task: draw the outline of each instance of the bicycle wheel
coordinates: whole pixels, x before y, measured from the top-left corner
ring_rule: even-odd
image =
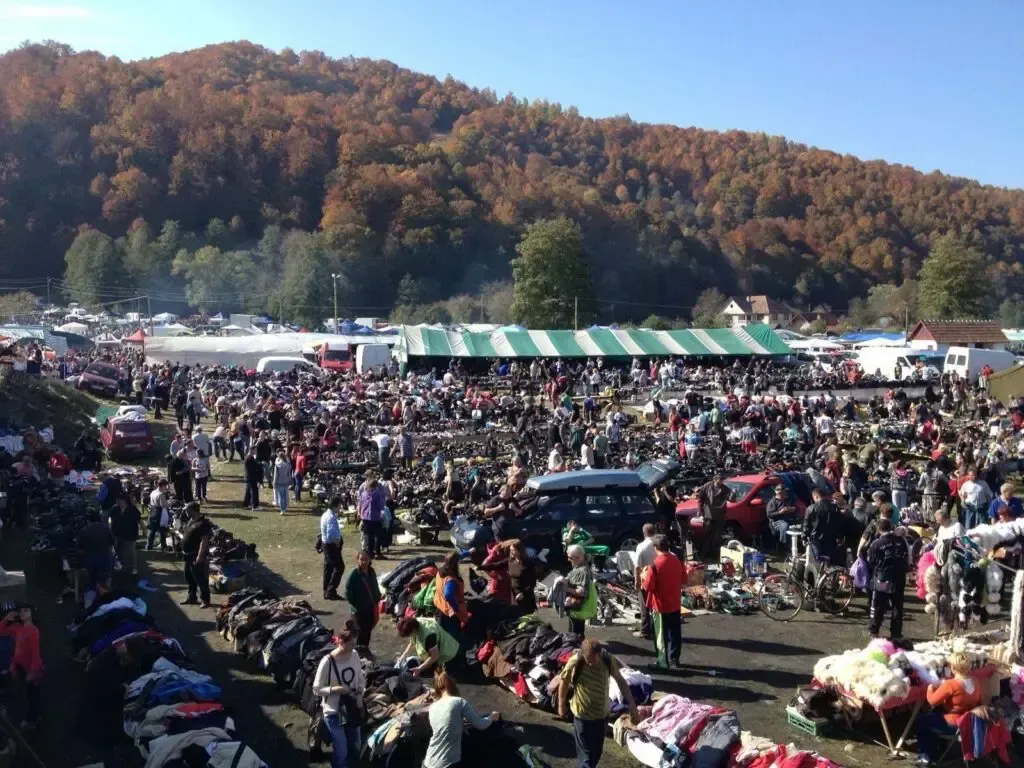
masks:
[[[803,608],[804,592],[798,583],[788,574],[777,574],[763,578],[758,593],[760,610],[771,619],[778,621],[788,621],[794,618]]]
[[[846,610],[853,599],[854,591],[852,579],[844,569],[832,569],[825,574],[819,583],[817,596],[818,604],[823,611],[833,615],[839,614]]]

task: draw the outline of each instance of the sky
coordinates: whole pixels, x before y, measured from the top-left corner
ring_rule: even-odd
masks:
[[[320,50],[331,56],[379,57],[441,78],[450,75],[472,86],[570,105],[591,118],[627,114],[635,120],[721,130],[761,131],[822,148],[971,178],[999,186],[1024,187],[1024,44],[1024,4],[1007,0],[859,0],[850,3],[795,0],[737,0],[727,3],[686,0],[545,0],[460,0],[275,0],[76,0],[14,3],[0,0],[0,50],[47,38],[126,59],[144,58],[242,38],[275,49]]]

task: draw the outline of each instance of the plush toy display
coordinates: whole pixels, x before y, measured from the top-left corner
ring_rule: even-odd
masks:
[[[820,659],[814,669],[814,678],[821,684],[841,689],[861,699],[877,709],[890,702],[905,698],[913,686],[935,684],[952,677],[947,658],[954,652],[962,652],[967,656],[973,669],[979,669],[991,664],[989,647],[961,638],[920,643],[911,651],[898,650],[889,640],[875,639],[864,650],[850,650],[841,654]]]

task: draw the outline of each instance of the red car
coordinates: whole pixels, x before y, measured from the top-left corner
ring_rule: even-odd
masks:
[[[79,377],[77,383],[77,388],[91,392],[97,395],[113,398],[118,394],[118,369],[107,363],[97,361],[90,364]]]
[[[766,508],[774,496],[774,489],[781,481],[778,475],[764,473],[749,475],[741,475],[725,479],[724,483],[732,492],[733,500],[726,503],[726,521],[722,540],[736,539],[748,543],[765,530]],[[691,537],[696,541],[702,539],[704,523],[697,500],[692,498],[677,504],[676,515],[688,519]],[[791,493],[790,500],[802,521],[807,506]]]
[[[154,436],[150,424],[145,421],[137,421],[122,419],[110,418],[100,431],[100,441],[110,457],[129,458],[143,458],[151,456],[154,452],[155,444]]]

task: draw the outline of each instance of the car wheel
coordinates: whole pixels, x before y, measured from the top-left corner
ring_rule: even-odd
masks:
[[[635,551],[640,542],[635,536],[626,536],[620,539],[616,547],[612,553],[612,555],[620,551]]]

